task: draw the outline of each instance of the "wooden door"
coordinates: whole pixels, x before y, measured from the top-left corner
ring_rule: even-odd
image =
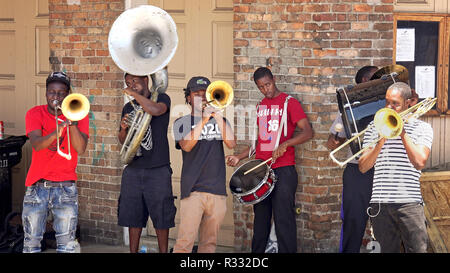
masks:
[[[4,121],[6,135],[25,135],[25,115],[27,110],[36,105],[45,103],[45,80],[50,71],[49,58],[49,32],[48,9],[48,0],[0,0],[0,61],[0,116],[0,120]],[[22,161],[12,169],[13,173],[13,210],[21,211],[24,191],[24,182],[31,160],[31,147],[28,141],[23,148]]]
[[[233,0],[149,0],[148,4],[160,7],[168,12],[176,23],[179,42],[175,56],[168,65],[169,77],[169,87],[167,91],[172,100],[171,115],[168,134],[170,149],[171,165],[174,173],[172,178],[174,193],[177,197],[176,205],[179,209],[180,189],[180,179],[182,163],[181,151],[175,149],[172,127],[174,120],[183,115],[190,113],[190,107],[186,105],[183,90],[191,77],[200,75],[208,77],[211,81],[224,80],[233,85]],[[229,191],[227,182],[228,196],[227,201],[227,213],[219,233],[218,244],[226,246],[234,246],[233,197]],[[170,238],[176,238],[179,224],[179,211],[176,217],[176,227],[170,230]],[[151,236],[155,234],[151,221],[148,224],[148,232]],[[227,166],[227,181],[231,177],[233,169]],[[227,110],[224,116],[228,117],[231,110]],[[232,154],[232,151],[226,149],[225,154]],[[233,124],[234,120],[229,118],[229,121]]]

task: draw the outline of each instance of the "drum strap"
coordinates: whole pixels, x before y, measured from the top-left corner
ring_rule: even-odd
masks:
[[[274,149],[278,148],[281,136],[282,128],[284,131],[284,135],[286,138],[287,134],[287,113],[288,101],[291,97],[292,98],[289,94],[286,98],[284,105],[283,113],[281,119],[278,131],[277,141],[276,142],[275,147]]]
[[[255,154],[256,150],[257,132],[258,125],[257,122],[258,119],[257,119],[259,107],[259,102],[256,106],[256,115],[254,128],[252,138],[252,145],[250,149],[249,150],[248,158],[250,158]]]

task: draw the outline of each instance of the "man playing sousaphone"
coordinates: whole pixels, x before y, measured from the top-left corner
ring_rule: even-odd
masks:
[[[257,69],[253,76],[256,85],[264,97],[257,108],[257,124],[259,129],[255,159],[267,160],[272,158],[271,166],[277,177],[277,181],[270,195],[254,205],[254,217],[252,245],[252,252],[261,254],[265,251],[271,227],[271,219],[273,213],[279,252],[292,253],[297,252],[297,233],[295,215],[295,194],[298,182],[298,177],[295,167],[295,145],[304,143],[313,137],[313,131],[307,117],[298,101],[277,88],[274,77],[268,68],[263,67]],[[248,157],[250,148],[248,148],[237,155],[227,156],[227,165],[236,166],[240,160]],[[276,144],[279,132],[281,136],[278,148]],[[298,134],[294,135],[296,127],[301,130]]]
[[[172,170],[170,166],[169,149],[167,135],[171,100],[169,96],[163,92],[159,93],[155,102],[151,98],[151,93],[148,86],[149,76],[137,76],[126,73],[125,78],[126,86],[125,93],[135,99],[123,106],[122,117],[118,137],[121,144],[125,141],[129,127],[129,121],[140,107],[147,113],[153,116],[136,155],[123,171],[119,201],[118,216],[118,224],[125,227],[129,227],[130,252],[134,253],[138,251],[142,228],[146,226],[149,216],[151,217],[158,239],[159,251],[165,254],[168,250],[168,242],[169,228],[174,227],[174,220],[176,212],[171,181]]]
[[[382,253],[401,252],[401,244],[403,243],[406,252],[426,252],[428,239],[425,220],[423,201],[419,179],[430,153],[433,139],[433,130],[429,124],[416,118],[411,118],[403,121],[404,125],[392,138],[380,137],[372,122],[369,126],[373,126],[365,133],[363,148],[368,147],[362,154],[359,160],[359,170],[364,173],[375,166],[372,194],[368,211],[371,218],[375,237],[380,244]],[[410,87],[406,83],[398,82],[391,85],[386,92],[386,107],[400,113],[411,107],[411,100],[412,96]],[[372,143],[376,144],[372,147],[368,146]]]

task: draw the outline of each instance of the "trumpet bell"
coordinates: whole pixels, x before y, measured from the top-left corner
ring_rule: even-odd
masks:
[[[108,40],[108,45],[111,56],[117,66],[124,71],[134,75],[143,76],[152,74],[164,68],[169,62],[175,53],[178,43],[178,38],[176,29],[176,25],[171,16],[165,11],[157,7],[149,5],[144,5],[129,9],[122,13],[114,22],[109,33]]]
[[[206,98],[206,99],[211,105],[212,106],[218,109],[222,109],[228,106],[233,100],[234,96],[233,89],[230,84],[224,81],[219,80],[211,83],[208,87],[205,94]]]
[[[400,135],[403,129],[403,121],[399,114],[393,110],[389,108],[383,108],[378,110],[374,118],[374,125],[376,130],[381,137],[388,138],[394,138]]]
[[[90,105],[88,100],[84,95],[75,93],[67,96],[63,101],[61,105],[61,110],[64,116],[68,119],[72,121],[78,121],[82,119],[87,115],[88,115],[90,109]]]

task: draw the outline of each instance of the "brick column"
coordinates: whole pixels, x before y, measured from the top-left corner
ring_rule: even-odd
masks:
[[[91,106],[89,115],[90,119],[89,141],[87,151],[79,157],[77,172],[78,176],[79,206],[79,221],[82,239],[105,243],[117,244],[122,242],[122,229],[117,224],[117,201],[119,196],[122,165],[119,161],[119,152],[120,146],[117,139],[117,135],[123,100],[121,90],[123,86],[123,73],[115,65],[109,55],[108,46],[108,33],[113,22],[124,9],[124,0],[85,0],[81,1],[49,0],[50,22],[50,62],[54,71],[65,71],[71,77],[73,92],[84,94],[89,99]]]
[[[354,76],[359,68],[366,65],[384,66],[392,63],[393,29],[393,0],[344,0],[340,1],[326,0],[319,1],[301,0],[234,0],[234,37],[235,105],[252,106],[262,97],[253,82],[252,75],[256,68],[268,65],[272,67],[279,89],[292,95],[300,101],[315,131],[314,139],[296,148],[296,158],[299,181],[296,198],[296,205],[302,212],[297,216],[298,242],[299,252],[338,252],[341,221],[339,216],[340,211],[342,184],[342,170],[336,167],[329,158],[329,152],[325,146],[329,129],[338,112],[335,93],[337,88],[353,83]],[[236,250],[249,251],[251,244],[253,213],[251,207],[235,204],[234,210]],[[246,125],[237,122],[235,130],[244,133],[236,150],[240,151],[248,142],[249,131],[243,127],[253,125],[254,120],[247,121]]]

